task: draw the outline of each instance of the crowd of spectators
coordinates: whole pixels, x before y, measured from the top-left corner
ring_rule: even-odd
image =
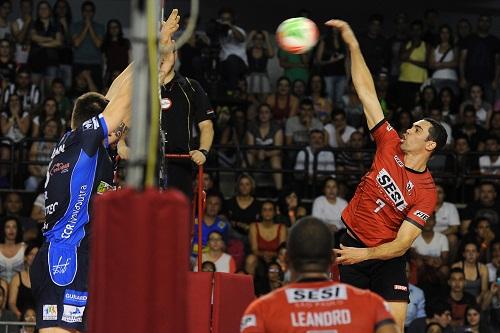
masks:
[[[264,30],[248,30],[237,25],[235,13],[230,9],[221,9],[218,17],[206,22],[204,31],[199,25],[188,42],[178,50],[178,72],[200,82],[208,93],[217,113],[215,144],[207,163],[208,170],[224,170],[205,173],[203,185],[207,193],[203,227],[203,270],[253,275],[256,295],[260,296],[288,282],[290,277],[285,260],[287,230],[298,218],[311,214],[324,220],[339,240],[345,229],[340,217],[362,176],[370,168],[374,146],[365,124],[362,106],[350,79],[349,54],[336,30],[324,31],[317,46],[306,54],[294,55],[277,48],[271,33]],[[430,117],[442,123],[449,135],[445,153],[434,155],[429,166],[437,183],[438,203],[436,211],[409,252],[410,301],[407,324],[409,332],[500,332],[500,204],[497,198],[500,170],[499,146],[500,132],[500,41],[490,33],[492,17],[482,14],[475,21],[442,22],[437,11],[428,9],[423,17],[412,20],[404,13],[394,16],[392,32],[385,29],[387,17],[373,14],[359,32],[361,48],[374,79],[382,108],[387,118],[401,135],[418,119]],[[43,191],[46,172],[64,171],[65,165],[54,165],[55,170],[47,170],[54,143],[69,127],[74,98],[88,91],[104,92],[115,77],[130,61],[131,43],[124,36],[120,21],[111,18],[106,25],[94,21],[97,5],[87,0],[77,9],[66,0],[46,1],[19,0],[18,18],[11,15],[13,2],[2,0],[0,4],[0,134],[0,188],[4,189],[0,208],[3,219],[0,229],[0,318],[29,320],[32,310],[27,272],[41,238],[40,232],[46,210]],[[197,252],[196,236],[193,240],[193,263]],[[180,31],[186,26],[188,15],[184,15]],[[301,11],[301,16],[311,16],[307,11]],[[230,173],[229,181],[222,176]]]

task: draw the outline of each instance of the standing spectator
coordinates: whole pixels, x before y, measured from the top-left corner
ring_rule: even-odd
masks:
[[[473,220],[480,217],[486,217],[490,221],[492,229],[496,229],[500,227],[500,204],[497,199],[497,191],[494,183],[486,181],[479,186],[479,200],[468,203],[462,214],[462,221],[461,226],[463,233],[468,229],[471,222]]]
[[[284,76],[289,79],[290,82],[294,82],[296,80],[301,80],[307,83],[309,76],[309,53],[296,54],[289,53],[280,48],[277,53],[279,61],[279,65],[283,68],[284,72]]]
[[[400,73],[398,81],[398,94],[400,98],[399,105],[405,110],[411,109],[415,104],[416,96],[422,84],[426,81],[428,76],[427,71],[427,62],[429,49],[425,42],[422,39],[422,32],[423,26],[422,21],[416,20],[411,23],[410,33],[411,39],[405,46],[401,48],[400,58],[401,62]]]
[[[30,32],[31,41],[31,46],[28,59],[28,63],[32,71],[32,78],[34,83],[42,87],[43,92],[49,89],[51,81],[59,75],[59,54],[63,41],[63,36],[61,33],[59,23],[53,21],[52,10],[50,4],[46,1],[40,1],[37,5],[36,13],[37,17]]]
[[[299,105],[299,99],[293,95],[291,91],[291,85],[290,80],[286,77],[280,77],[277,81],[277,88],[275,94],[270,94],[266,99],[266,103],[270,105],[272,109],[273,113],[273,119],[281,124],[291,117],[296,116]]]
[[[460,114],[463,118],[463,112],[466,107],[470,107],[472,106],[475,111],[476,115],[476,123],[481,126],[485,127],[489,118],[491,117],[492,110],[492,106],[489,102],[484,100],[484,94],[482,86],[478,84],[470,84],[468,91],[468,98],[461,104],[460,109]]]
[[[73,44],[73,58],[74,64],[73,71],[73,75],[86,70],[90,71],[92,79],[98,89],[102,89],[102,63],[101,48],[105,31],[103,25],[94,21],[96,9],[94,2],[90,1],[84,1],[81,6],[82,21],[79,21],[72,24],[71,28]]]
[[[13,142],[18,143],[27,136],[29,131],[30,121],[29,112],[23,109],[19,96],[15,94],[10,95],[5,109],[0,115],[0,121],[1,131],[2,135],[12,140]]]
[[[336,179],[330,177],[325,180],[323,190],[324,195],[319,196],[314,200],[312,208],[312,216],[319,218],[328,226],[332,233],[337,233],[345,228],[345,227],[341,219],[341,214],[347,205],[347,201],[340,197],[338,197],[338,184]],[[336,239],[340,239],[338,234]]]
[[[391,84],[397,81],[399,76],[401,63],[400,60],[400,55],[401,49],[406,42],[408,37],[408,18],[406,13],[398,13],[395,18],[394,23],[394,35],[388,39],[387,44],[386,50],[388,54],[388,69],[389,79]]]
[[[447,301],[450,304],[451,308],[452,327],[456,327],[460,326],[464,324],[466,306],[476,304],[476,298],[472,295],[464,291],[465,285],[465,278],[464,271],[460,268],[453,268],[450,270],[450,274],[448,282],[450,289]]]
[[[305,99],[301,101],[298,114],[297,116],[292,116],[286,120],[285,133],[285,140],[287,145],[306,145],[309,141],[310,135],[310,131],[314,130],[323,131],[323,125],[318,119],[314,117],[314,109],[313,102],[309,99]]]
[[[25,245],[22,241],[23,239],[22,225],[18,219],[14,217],[6,217],[0,227],[0,277],[10,283],[14,275],[18,272],[22,271],[23,268]]]
[[[439,44],[429,52],[429,68],[433,70],[432,77],[432,83],[438,92],[439,94],[442,88],[447,87],[451,88],[454,93],[458,94],[458,78],[456,70],[458,63],[458,52],[454,45],[454,41],[452,33],[451,27],[447,25],[440,26],[439,35]]]
[[[247,46],[247,55],[249,67],[248,70],[249,72],[247,80],[248,80],[249,93],[254,94],[259,101],[262,101],[265,96],[271,92],[271,88],[267,68],[268,60],[274,57],[274,50],[271,44],[268,32],[264,30],[260,31],[252,30],[248,37],[249,42]]]
[[[1,90],[5,89],[8,85],[14,83],[15,81],[16,68],[16,64],[13,59],[12,50],[10,42],[6,39],[0,39],[0,70]]]
[[[436,46],[439,42],[439,29],[438,31],[439,13],[434,9],[427,9],[424,14],[424,20],[425,30],[423,34],[423,39],[428,45],[432,47]]]
[[[236,192],[234,196],[226,202],[225,207],[226,214],[233,228],[243,236],[247,235],[250,228],[250,224],[257,221],[261,210],[260,207],[261,205],[253,195],[255,188],[255,181],[249,174],[241,174],[236,181]]]
[[[318,74],[312,74],[309,79],[307,92],[314,105],[315,116],[324,124],[328,123],[330,120],[330,115],[333,109],[332,100],[326,95],[326,87],[325,82],[322,76]]]
[[[248,64],[246,49],[246,33],[242,28],[234,24],[234,14],[232,10],[233,9],[225,8],[219,11],[219,17],[218,22],[221,26],[222,33],[218,36],[221,48],[219,56],[220,60],[220,71],[226,87],[230,91],[236,91],[238,79],[246,73]]]
[[[29,112],[33,112],[39,104],[41,100],[41,95],[40,90],[37,85],[32,82],[31,73],[27,66],[20,66],[17,71],[15,83],[10,84],[4,91],[3,99],[3,103],[6,105],[10,98],[10,95],[14,94],[18,95],[21,99],[22,105],[23,110]]]
[[[426,300],[423,291],[419,288],[411,283],[410,282],[408,286],[409,290],[409,303],[407,309],[407,313],[405,321],[405,332],[410,325],[413,320],[420,318],[426,318],[426,311],[425,313],[426,306]],[[410,264],[406,262],[406,274],[409,280],[410,276]]]
[[[32,138],[37,138],[44,133],[40,131],[40,127],[49,120],[53,120],[57,123],[58,133],[55,135],[60,135],[62,130],[65,126],[66,122],[64,118],[61,117],[57,107],[57,101],[53,98],[49,97],[45,99],[39,115],[33,117],[32,122]],[[54,137],[58,139],[58,136]]]
[[[72,71],[73,57],[71,28],[72,22],[72,13],[70,3],[66,0],[58,0],[53,4],[54,22],[59,25],[61,36],[62,34],[62,44],[59,50],[59,70],[60,76],[67,87],[71,86],[72,80]]]
[[[461,51],[466,47],[466,43],[468,38],[471,34],[472,32],[472,26],[469,20],[465,18],[461,18],[457,23],[456,28],[457,33],[456,36],[456,44],[459,48],[460,52]]]
[[[499,68],[500,64],[498,57],[500,51],[499,46],[499,40],[494,36],[490,34],[491,22],[491,16],[487,14],[479,15],[476,34],[471,35],[465,43],[461,51],[460,64],[460,85],[462,89],[466,89],[471,84],[479,84],[484,88],[485,100],[492,101],[494,95],[494,91],[497,87],[497,74],[500,70]]]
[[[331,28],[327,33],[325,37],[321,39],[318,45],[315,61],[320,67],[326,83],[326,93],[336,106],[342,106],[342,96],[343,96],[347,85],[346,66],[346,54],[345,45],[337,29]]]
[[[271,107],[266,104],[261,104],[258,109],[258,117],[257,122],[250,126],[247,132],[246,139],[248,145],[266,146],[267,147],[271,146],[280,147],[283,145],[283,132],[279,125],[272,120]],[[272,169],[280,171],[273,174],[274,183],[277,190],[281,190],[283,185],[283,176],[281,172],[282,164],[282,152],[278,149],[253,149],[248,152],[247,156],[250,167],[260,166],[265,168],[268,167],[267,162],[269,162]]]
[[[233,257],[224,251],[225,245],[225,238],[221,232],[214,230],[209,233],[207,241],[207,251],[203,253],[202,258],[202,262],[204,263],[208,261],[214,263],[216,272],[231,273],[236,273],[236,263]],[[194,265],[194,271],[197,271],[197,265]]]
[[[475,109],[473,105],[468,105],[464,107],[463,116],[463,124],[458,124],[453,127],[453,135],[455,142],[459,136],[466,136],[470,145],[471,150],[475,151],[479,149],[478,148],[481,142],[486,135],[486,130],[481,126],[477,124],[477,118]]]
[[[32,13],[33,15],[33,0],[20,0],[20,17],[13,21],[11,25],[11,30],[13,38],[15,42],[15,60],[17,64],[22,65],[27,64],[30,48],[30,32],[32,28],[33,22]]]
[[[387,69],[385,61],[386,57],[386,39],[382,36],[383,16],[374,13],[369,19],[368,30],[366,35],[360,36],[359,43],[367,65],[373,76],[377,76],[383,68]]]
[[[28,164],[28,170],[29,176],[25,182],[25,188],[29,191],[35,191],[46,176],[48,167],[48,163],[50,163],[52,153],[61,134],[61,123],[54,119],[50,119],[41,124],[42,128],[40,139],[40,141],[36,141],[32,143],[28,157],[29,162],[34,162],[34,164]],[[65,167],[68,168],[68,166],[61,165],[61,173]],[[55,165],[52,167],[56,168],[59,166]]]
[[[287,235],[287,230],[286,225],[275,223],[276,209],[274,202],[270,201],[264,201],[261,206],[260,221],[250,224],[249,235],[250,246],[253,254],[263,259],[268,263],[277,257],[280,244],[286,241]]]
[[[499,144],[499,137],[494,135],[490,135],[485,138],[485,150],[488,154],[479,157],[479,165],[481,173],[485,175],[496,175],[500,174],[500,167]]]
[[[12,10],[12,5],[10,0],[4,0],[0,1],[0,39],[5,39],[3,38],[10,39],[11,37],[10,33],[11,35],[10,27],[11,23],[8,18]]]
[[[333,152],[322,150],[326,147],[325,140],[325,134],[323,130],[313,129],[309,133],[309,145],[305,147],[305,149],[300,151],[297,155],[294,170],[303,172],[294,174],[297,176],[302,176],[307,173],[309,177],[313,175],[314,172],[318,171],[323,172],[315,178],[318,180],[327,176],[326,172],[335,172],[335,158]],[[313,169],[315,165],[317,169]]]
[[[487,268],[485,264],[478,262],[479,256],[479,246],[473,241],[466,241],[463,245],[462,260],[453,264],[451,268],[459,268],[463,270],[464,274],[464,291],[469,294],[475,297],[478,304],[482,302],[484,295],[488,289],[489,285]]]
[[[352,134],[357,131],[354,127],[347,125],[346,116],[345,112],[341,109],[337,109],[332,115],[331,123],[326,125],[324,128],[328,135],[328,145],[333,148],[342,147],[346,147],[350,141]]]
[[[450,327],[451,317],[451,308],[449,304],[441,300],[435,300],[432,302],[426,302],[425,310],[427,317],[423,317],[415,319],[412,321],[407,330],[406,333],[420,333],[425,332],[425,328],[430,324],[435,323],[439,325],[443,328],[443,333],[453,333],[453,329]]]
[[[24,253],[24,269],[13,276],[9,289],[9,308],[16,316],[20,321],[22,313],[27,309],[35,306],[33,296],[31,290],[31,285],[29,273],[31,266],[39,248],[33,245],[26,246]]]
[[[115,19],[113,19],[108,21],[104,40],[101,48],[104,58],[106,85],[110,82],[112,82],[112,73],[123,71],[129,64],[131,56],[131,45],[129,40],[123,37],[123,32],[121,22]]]
[[[452,259],[453,259],[457,249],[458,243],[458,239],[457,234],[459,230],[460,223],[460,219],[457,208],[453,203],[444,201],[446,196],[445,191],[442,185],[436,184],[437,195],[436,210],[435,216],[436,224],[434,228],[434,231],[444,234],[448,240],[450,252]]]

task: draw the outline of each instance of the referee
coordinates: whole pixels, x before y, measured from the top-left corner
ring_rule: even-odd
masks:
[[[167,154],[191,154],[191,160],[164,160],[160,169],[160,187],[176,188],[186,194],[189,198],[193,197],[192,185],[193,181],[193,162],[200,166],[204,164],[213,141],[214,131],[212,121],[215,117],[215,113],[211,106],[208,96],[197,81],[183,76],[175,71],[168,75],[161,82],[161,137],[163,152]]]

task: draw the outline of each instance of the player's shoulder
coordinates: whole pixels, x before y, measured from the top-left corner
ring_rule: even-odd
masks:
[[[430,193],[436,194],[436,186],[433,178],[429,169],[427,169],[422,173],[418,174],[419,177],[417,177],[413,180],[418,184],[416,184],[420,190],[425,194],[422,195],[427,195]]]

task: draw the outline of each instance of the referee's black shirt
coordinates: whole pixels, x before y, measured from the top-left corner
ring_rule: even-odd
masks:
[[[161,87],[161,127],[166,136],[166,142],[165,151],[171,153],[186,153],[199,148],[199,142],[193,140],[193,133],[194,125],[196,125],[196,131],[199,132],[198,125],[202,121],[215,119],[215,115],[207,95],[201,86],[196,80],[188,79],[177,73],[172,81]]]

